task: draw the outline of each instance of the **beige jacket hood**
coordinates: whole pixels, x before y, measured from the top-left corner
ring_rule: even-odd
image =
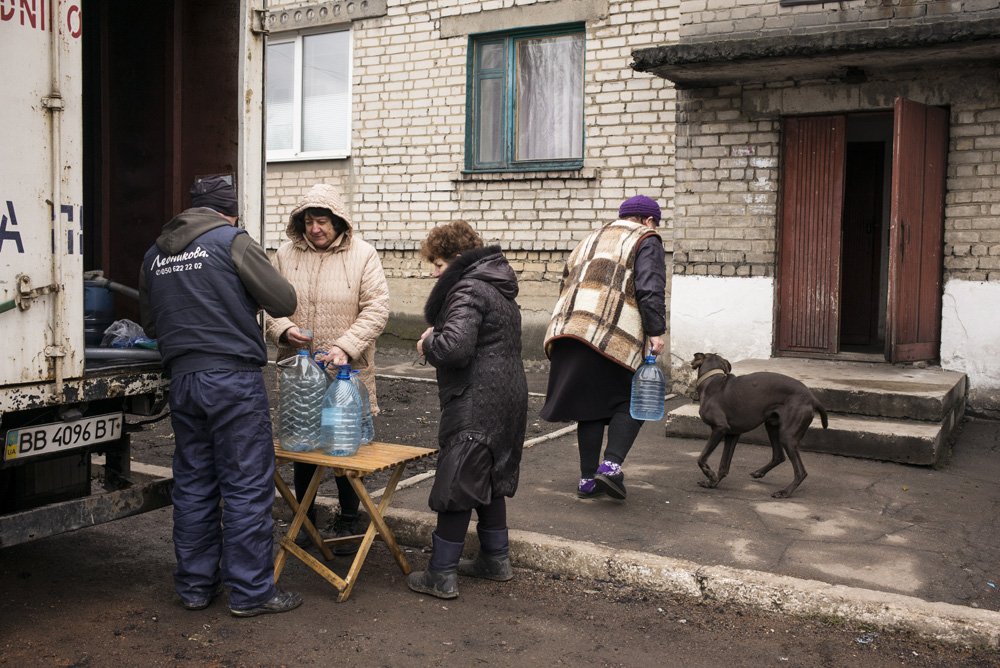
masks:
[[[286,228],[286,236],[298,247],[319,252],[341,252],[349,248],[353,234],[353,225],[340,194],[333,186],[326,184],[316,184],[306,193],[289,216]],[[311,208],[323,208],[329,210],[332,214],[346,223],[347,231],[341,235],[324,251],[319,251],[304,234],[304,215],[306,210]]]

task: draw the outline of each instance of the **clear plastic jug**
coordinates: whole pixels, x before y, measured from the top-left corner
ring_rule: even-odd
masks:
[[[277,364],[282,369],[279,381],[279,442],[283,450],[294,452],[305,452],[318,449],[320,445],[321,431],[321,415],[322,403],[327,389],[325,375],[312,361],[307,350],[300,350],[296,356],[283,360]]]
[[[361,444],[362,428],[362,403],[360,395],[350,377],[350,365],[338,365],[338,374],[327,390],[322,402],[321,449],[325,454],[333,456],[350,456],[356,454]]]
[[[374,436],[373,416],[371,411],[370,394],[366,386],[360,378],[360,371],[351,371],[351,379],[358,391],[362,402],[362,430],[361,445],[372,442]]]
[[[657,421],[663,417],[666,391],[666,383],[665,376],[655,362],[655,355],[650,354],[634,374],[632,382],[630,405],[630,416],[637,420],[650,421]]]

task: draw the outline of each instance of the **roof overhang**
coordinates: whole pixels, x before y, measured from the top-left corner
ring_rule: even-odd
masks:
[[[700,88],[726,85],[826,78],[840,78],[850,82],[864,81],[868,72],[929,67],[938,68],[960,66],[964,64],[1000,64],[1000,18],[962,21],[943,21],[930,24],[839,30],[823,33],[705,41],[633,50],[632,70],[654,74],[674,82],[678,88]]]

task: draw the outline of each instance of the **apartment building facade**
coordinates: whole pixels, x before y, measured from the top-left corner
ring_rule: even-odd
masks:
[[[593,229],[616,217],[619,202],[638,193],[656,198],[663,210],[665,247],[670,251],[674,184],[674,86],[668,81],[629,69],[632,50],[677,41],[677,2],[600,0],[353,0],[310,4],[273,2],[267,15],[267,154],[265,247],[275,250],[284,240],[287,217],[301,194],[318,181],[341,189],[357,233],[378,248],[391,287],[388,338],[409,346],[424,328],[422,307],[433,283],[430,267],[419,258],[419,244],[433,226],[460,218],[469,221],[489,243],[499,243],[519,275],[525,358],[541,358],[541,340],[557,295],[563,264],[569,252]]]
[[[734,360],[776,356],[800,356],[888,363],[933,363],[968,374],[970,409],[996,414],[1000,405],[1000,239],[1000,3],[996,0],[740,0],[683,0],[680,7],[678,41],[636,51],[633,69],[673,82],[677,88],[676,163],[671,332],[674,374],[695,351],[719,351]]]

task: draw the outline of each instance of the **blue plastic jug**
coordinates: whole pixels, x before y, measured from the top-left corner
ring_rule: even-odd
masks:
[[[325,454],[333,456],[350,456],[356,454],[361,444],[362,426],[362,403],[360,395],[350,377],[350,365],[338,365],[338,374],[327,390],[322,402],[321,449]]]
[[[635,373],[632,381],[630,405],[630,414],[633,419],[646,421],[657,421],[663,417],[666,391],[666,381],[662,372],[655,362],[655,355],[650,354],[646,356],[645,360]]]
[[[321,431],[321,409],[327,387],[326,374],[315,365],[306,350],[300,350],[296,356],[282,360],[279,364],[282,369],[280,377],[279,412],[279,442],[283,450],[294,452],[305,452],[318,449],[320,445]]]
[[[370,395],[366,386],[360,378],[360,371],[351,371],[351,379],[358,391],[362,402],[362,430],[361,445],[366,444],[372,441],[374,437],[374,432],[373,419],[370,402]]]

